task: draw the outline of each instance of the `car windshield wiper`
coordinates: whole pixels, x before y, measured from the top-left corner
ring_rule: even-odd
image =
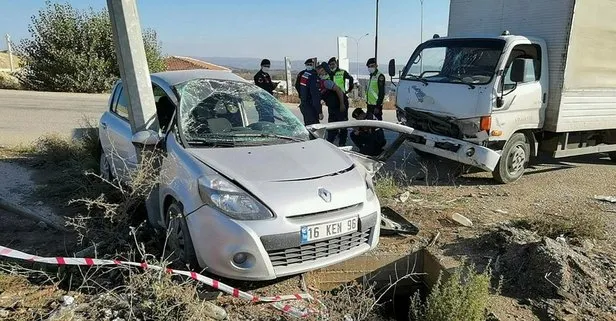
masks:
[[[234,133],[229,135],[229,136],[236,137],[249,137],[270,138],[274,138],[293,141],[298,142],[304,141],[306,140],[300,138],[289,136],[275,134],[267,133]]]
[[[236,146],[236,142],[231,140],[223,140],[207,138],[193,137],[187,141],[190,144],[194,144],[211,146],[216,147],[231,147]]]

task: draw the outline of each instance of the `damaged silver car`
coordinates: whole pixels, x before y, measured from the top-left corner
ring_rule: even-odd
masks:
[[[179,260],[227,278],[247,280],[265,280],[312,270],[343,261],[366,252],[377,246],[381,221],[380,207],[371,178],[381,162],[337,147],[320,138],[329,125],[316,125],[309,129],[286,107],[265,91],[229,72],[198,70],[151,74],[160,132],[142,132],[132,135],[128,119],[128,102],[120,81],[115,85],[108,109],[100,119],[101,175],[127,181],[138,163],[134,144],[149,145],[155,144],[164,154],[160,169],[161,182],[151,198],[156,205],[148,207],[149,222],[170,231],[169,246]],[[365,121],[365,126],[383,126],[409,134],[412,128],[388,123]]]

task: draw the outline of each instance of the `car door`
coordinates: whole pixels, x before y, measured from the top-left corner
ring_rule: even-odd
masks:
[[[328,130],[342,129],[356,127],[370,127],[393,131],[398,133],[398,137],[392,143],[388,145],[382,153],[376,157],[368,156],[352,151],[350,146],[341,147],[350,157],[362,164],[373,177],[382,166],[398,149],[415,130],[408,126],[384,121],[372,120],[351,120],[345,121],[310,125],[305,127],[316,137],[324,139]]]
[[[130,173],[136,169],[137,165],[137,157],[135,148],[132,142],[132,131],[130,127],[128,112],[129,108],[129,101],[125,91],[124,91],[121,82],[116,87],[109,111],[104,114],[100,122],[100,129],[99,133],[102,147],[111,165],[113,175],[122,182],[126,182],[130,177]]]

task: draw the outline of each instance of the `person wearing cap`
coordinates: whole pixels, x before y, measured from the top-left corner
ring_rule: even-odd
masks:
[[[300,99],[300,110],[304,119],[304,124],[307,125],[317,124],[323,117],[321,102],[321,97],[319,87],[319,78],[316,72],[311,69],[313,63],[311,58],[305,62],[306,69],[298,74],[298,78],[296,82]]]
[[[269,71],[271,64],[270,60],[266,59],[263,59],[260,64],[261,68],[254,76],[254,81],[256,85],[264,90],[270,94],[274,95],[273,94],[274,89],[277,87],[277,83],[273,83],[269,74]]]
[[[334,83],[343,90],[345,96],[353,90],[354,86],[354,80],[352,76],[345,70],[339,68],[338,62],[335,56],[329,59],[328,63],[330,71],[330,76]],[[347,79],[348,81],[348,87],[347,84]]]
[[[335,84],[335,82],[329,79],[330,76],[327,63],[323,62],[317,66],[316,70],[320,78],[319,83],[321,98],[325,103],[328,108],[328,123],[348,120],[348,110],[345,103],[343,90]],[[327,139],[330,143],[334,143],[336,137],[339,137],[339,146],[345,146],[346,144],[348,134],[346,129],[332,130],[328,131]]]
[[[304,72],[308,71],[312,71],[314,68],[314,64],[313,59],[307,59],[305,62],[305,69],[299,72],[296,78],[295,86],[296,92],[297,90],[298,95],[300,95],[300,79]],[[300,98],[301,100],[301,95]]]
[[[371,128],[367,127],[363,128],[360,127],[353,130],[350,135],[351,139],[355,145],[359,148],[359,153],[370,156],[377,156],[381,154],[386,143],[385,135],[381,128]],[[357,120],[377,120],[373,114],[369,114],[365,112],[360,108],[356,108],[352,113],[352,117]]]
[[[368,68],[370,75],[366,90],[367,113],[375,116],[378,120],[382,120],[382,116],[383,102],[385,95],[385,75],[380,72],[377,68],[377,63],[375,58],[369,58],[366,64]]]

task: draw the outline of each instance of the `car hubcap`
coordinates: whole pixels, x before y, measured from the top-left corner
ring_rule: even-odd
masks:
[[[99,164],[99,173],[102,178],[106,180],[110,180],[110,165],[104,153],[101,153]]]
[[[509,155],[508,170],[511,175],[515,176],[520,173],[524,169],[524,165],[526,161],[526,157],[525,153],[524,146],[520,145],[516,145],[511,151]]]

